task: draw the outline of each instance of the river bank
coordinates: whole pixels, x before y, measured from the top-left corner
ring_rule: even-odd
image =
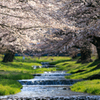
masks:
[[[15,86],[13,84],[17,84],[16,83],[12,83],[7,82],[8,79],[8,81],[12,80],[17,82],[17,80],[24,79],[31,79],[33,78],[32,74],[41,73],[43,73],[45,71],[61,71],[65,70],[72,74],[73,75],[67,76],[66,75],[66,79],[85,79],[83,80],[90,79],[94,79],[92,80],[83,82],[83,81],[79,83],[79,82],[72,86],[71,89],[72,90],[78,92],[82,92],[94,94],[98,94],[99,96],[100,86],[100,80],[98,79],[95,82],[94,78],[95,80],[95,75],[99,76],[100,69],[96,66],[100,63],[100,61],[95,61],[94,57],[92,58],[94,61],[94,62],[84,64],[78,63],[76,63],[77,59],[73,59],[73,60],[69,57],[49,57],[33,58],[28,58],[26,57],[24,61],[22,58],[23,57],[16,57],[14,61],[15,62],[9,63],[3,63],[1,62],[0,72],[1,80],[4,80],[4,82],[0,81],[0,84],[4,87],[0,89],[2,91],[3,89],[4,91],[2,94],[2,92],[0,93],[1,97],[3,95],[15,94],[15,92],[4,92],[7,90],[9,91],[9,90],[12,91],[9,88],[7,89],[6,86],[8,86],[14,90],[15,91],[19,88],[19,92],[22,87],[16,86],[16,89]],[[57,66],[56,68],[49,68],[35,69],[35,70],[30,66],[35,65],[41,65],[41,62],[50,62],[50,64],[53,64]],[[6,88],[6,90],[5,91],[4,88]],[[96,78],[100,78],[98,77],[96,77]],[[12,84],[13,85],[9,85],[11,84]],[[0,59],[1,61],[1,57]]]
[[[93,58],[92,56],[93,62],[83,64],[81,63],[77,63],[77,59],[71,59],[67,61],[58,63],[55,63],[56,66],[58,66],[58,70],[65,70],[68,72],[66,73],[70,73],[73,74],[69,76],[65,76],[66,79],[83,79],[83,81],[76,83],[71,87],[71,90],[77,92],[81,92],[93,94],[100,95],[100,66],[99,68],[100,61],[98,60],[94,60],[96,59],[94,55]]]
[[[22,86],[18,81],[18,80],[25,79],[31,79],[33,78],[33,74],[38,73],[43,73],[45,71],[56,71],[56,68],[52,68],[46,69],[48,68],[36,69],[36,70],[31,67],[35,65],[39,66],[41,65],[41,61],[45,60],[45,57],[44,59],[40,59],[40,62],[39,60],[36,56],[36,58],[27,57],[26,56],[24,60],[23,57],[15,57],[14,61],[13,62],[3,63],[2,61],[3,55],[0,55],[0,96],[5,95],[15,94],[21,91]]]
[[[80,80],[76,80],[66,79],[64,78],[65,74],[65,72],[61,71],[57,72],[57,71],[55,72],[47,72],[43,74],[42,74],[39,76],[35,76],[34,79],[19,80],[19,81],[23,86],[23,88],[22,88],[20,93],[14,95],[2,96],[1,95],[0,100],[100,100],[100,96],[92,95],[84,93],[74,92],[70,90],[70,86],[74,84],[76,82]],[[69,76],[69,74],[67,74],[65,75]]]

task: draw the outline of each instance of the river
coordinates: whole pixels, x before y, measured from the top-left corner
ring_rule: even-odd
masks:
[[[22,88],[20,93],[13,95],[5,96],[1,96],[1,98],[0,96],[1,100],[5,99],[3,100],[100,100],[100,96],[92,95],[86,93],[82,93],[74,92],[70,90],[70,86],[79,81],[80,81],[82,80],[77,80],[65,79],[64,76],[69,75],[71,74],[68,74],[64,71],[57,71],[55,72],[45,72],[42,74],[40,74],[34,77],[34,79],[18,80],[23,86],[23,88]]]

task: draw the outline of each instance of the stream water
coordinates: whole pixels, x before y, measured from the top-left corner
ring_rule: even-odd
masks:
[[[73,92],[70,90],[70,86],[79,81],[81,80],[77,80],[65,79],[64,76],[69,75],[71,74],[66,74],[66,72],[64,71],[57,71],[55,72],[45,72],[44,74],[40,74],[37,76],[35,75],[34,79],[21,80],[17,80],[23,85],[23,88],[22,88],[20,93],[13,95],[0,97],[0,100],[28,100],[100,100],[100,96],[91,95],[83,93]],[[8,99],[5,99],[6,98]]]
[[[60,72],[44,72],[46,73],[39,75],[41,76],[35,76],[34,79],[20,80],[19,81],[23,86],[23,87],[20,93],[19,93],[13,96],[26,97],[40,97],[44,98],[45,97],[55,97],[60,96],[58,97],[67,96],[86,96],[89,94],[80,93],[76,92],[72,92],[70,89],[70,86],[78,81],[79,81],[81,80],[77,80],[65,79],[64,77],[65,75],[69,75],[71,74],[66,74],[66,72],[62,71],[58,71]]]

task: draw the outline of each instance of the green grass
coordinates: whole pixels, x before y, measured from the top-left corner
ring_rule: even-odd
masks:
[[[79,82],[77,83],[72,86],[71,87],[72,92],[73,91],[80,92],[90,93],[93,94],[100,95],[100,80],[91,80],[93,81],[87,80],[89,81],[85,81]]]
[[[22,87],[22,85],[18,82],[14,80],[9,79],[11,80],[7,79],[0,79],[0,95],[5,95],[14,94],[20,92],[20,90]]]
[[[25,57],[25,60],[21,59],[24,57],[19,56],[21,57],[15,57],[14,61],[12,62],[5,63],[1,62],[3,57],[4,56],[0,55],[0,95],[5,95],[14,94],[20,92],[21,87],[22,88],[21,84],[19,84],[17,80],[25,79],[29,79],[33,78],[33,75],[31,74],[42,73],[45,71],[56,71],[56,68],[42,68],[34,69],[31,67],[35,65],[37,66],[41,66],[41,62],[50,62],[52,64],[56,62],[56,63],[58,62],[67,60],[69,58],[63,57],[39,57],[41,58],[35,57],[33,58],[29,57]]]
[[[57,63],[56,66],[58,66],[58,70],[66,70],[68,74],[69,73],[73,74],[69,76],[65,76],[66,79],[83,79],[87,81],[82,81],[75,84],[71,87],[72,92],[73,91],[80,92],[84,92],[94,94],[99,94],[100,96],[100,67],[97,67],[98,64],[100,64],[100,60],[94,60],[97,58],[94,56],[91,58],[95,61],[88,63],[83,64],[79,63],[75,63],[77,62],[77,59],[70,60],[62,62]],[[96,79],[98,80],[95,80]]]
[[[71,90],[74,91],[79,92],[83,92],[95,94],[100,94],[100,75],[100,67],[97,67],[97,66],[100,62],[100,61],[96,60],[95,62],[96,57],[94,56],[91,58],[95,61],[88,63],[83,64],[79,63],[76,63],[78,58],[74,59],[72,59],[69,57],[50,57],[44,56],[46,57],[39,57],[41,58],[35,57],[33,58],[29,57],[25,57],[25,60],[22,59],[22,57],[15,57],[14,62],[6,63],[0,62],[0,95],[5,95],[18,93],[22,87],[18,82],[17,80],[24,79],[29,79],[33,78],[32,74],[41,73],[43,73],[45,71],[61,71],[66,70],[68,74],[69,73],[72,73],[72,75],[68,76],[65,77],[68,79],[83,79],[87,81],[83,81],[76,83],[72,86],[71,85]],[[41,66],[41,62],[50,62],[50,64],[54,64],[58,67],[50,68],[43,68],[33,69],[32,66],[37,65],[37,66]],[[0,61],[2,60],[2,56],[0,56]]]

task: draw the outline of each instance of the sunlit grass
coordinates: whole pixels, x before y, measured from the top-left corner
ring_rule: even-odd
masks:
[[[1,62],[3,57],[3,55],[0,55],[0,95],[5,95],[14,94],[20,92],[20,90],[22,87],[20,83],[19,84],[17,80],[25,79],[29,79],[33,78],[33,75],[31,74],[42,73],[45,71],[56,71],[56,67],[52,68],[43,68],[33,69],[32,65],[33,66],[41,66],[41,62],[48,62],[52,63],[62,61],[69,59],[65,57],[40,57],[41,58],[35,57],[33,58],[29,57],[25,57],[24,61],[23,58],[24,57],[19,56],[21,57],[15,57],[14,61],[12,62],[5,63]]]
[[[72,75],[64,77],[67,79],[83,79],[88,81],[84,81],[78,82],[72,86],[71,85],[71,90],[73,91],[80,92],[84,92],[94,94],[99,94],[100,96],[100,67],[97,67],[98,64],[100,64],[100,61],[95,59],[98,57],[94,56],[91,58],[95,61],[88,63],[83,64],[81,63],[76,63],[77,61],[77,59],[75,59],[68,61],[60,62],[55,65],[57,65],[59,69],[57,70],[65,70],[68,72],[66,73],[71,73]],[[96,79],[98,80],[93,80]],[[88,80],[89,78],[89,82]]]
[[[87,80],[89,81],[85,81],[79,82],[77,83],[72,86],[71,85],[71,90],[78,92],[84,92],[86,93],[97,94],[95,95],[99,94],[100,96],[100,80],[91,80],[93,81]]]
[[[0,95],[5,95],[14,94],[20,92],[20,90],[22,87],[20,83],[14,80],[10,80],[12,79],[8,80],[10,79],[0,79]]]
[[[79,82],[72,86],[71,89],[71,90],[79,92],[83,92],[95,94],[100,94],[100,89],[96,87],[100,87],[100,82],[99,78],[100,72],[100,68],[96,66],[100,63],[100,61],[96,60],[95,62],[96,57],[93,56],[92,58],[94,61],[94,62],[87,63],[83,64],[79,63],[76,63],[78,58],[74,59],[72,59],[69,57],[52,57],[46,57],[48,56],[37,58],[39,57],[32,57],[34,58],[29,57],[25,57],[25,60],[23,60],[23,57],[19,56],[21,57],[15,57],[14,62],[8,63],[6,63],[0,62],[0,80],[4,80],[2,81],[0,81],[0,95],[4,95],[13,94],[20,92],[21,86],[22,88],[21,84],[19,87],[19,82],[18,84],[17,80],[24,79],[29,79],[33,78],[33,75],[31,74],[42,73],[46,71],[57,71],[66,70],[68,74],[69,73],[72,73],[72,75],[68,76],[66,76],[66,78],[71,79],[92,79],[89,81],[85,81]],[[41,66],[41,62],[50,62],[50,64],[54,64],[57,66],[53,68],[43,68],[33,69],[32,65],[33,66]],[[2,56],[0,56],[0,61],[2,61]],[[9,82],[11,79],[12,83],[9,83]],[[94,79],[97,78],[97,80],[91,80]],[[99,77],[94,77],[97,75]],[[4,86],[4,82],[6,83]]]

